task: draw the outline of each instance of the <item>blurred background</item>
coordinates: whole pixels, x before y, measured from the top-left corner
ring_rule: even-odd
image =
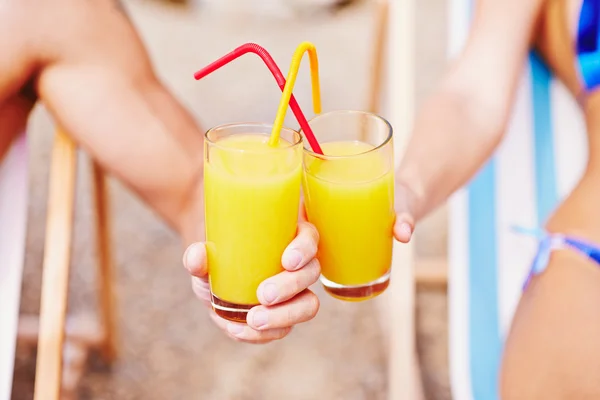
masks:
[[[203,306],[194,297],[180,260],[183,250],[176,235],[165,227],[143,204],[117,182],[112,181],[112,193],[121,357],[110,371],[92,361],[81,383],[81,399],[188,399],[229,400],[311,399],[384,400],[387,382],[383,334],[372,302],[345,304],[326,295],[316,286],[323,305],[317,318],[295,330],[286,340],[262,346],[238,344],[225,337],[211,322]],[[158,74],[205,128],[224,122],[273,121],[281,93],[259,58],[247,56],[199,82],[193,80],[193,72],[244,42],[254,41],[268,49],[285,72],[297,43],[308,39],[318,48],[321,69],[323,110],[367,108],[375,31],[375,9],[370,1],[285,0],[275,1],[212,0],[127,0],[123,2],[149,50]],[[32,172],[26,267],[21,312],[39,312],[42,255],[44,239],[49,153],[54,125],[44,110],[39,107],[31,120]],[[433,400],[449,399],[446,292],[420,289],[417,298],[418,349],[427,398]],[[94,247],[88,165],[83,161],[79,178],[69,313],[94,309]],[[418,105],[439,80],[445,64],[446,0],[421,0],[417,2],[416,100]],[[443,256],[446,250],[446,217],[443,209],[431,216],[419,227],[417,254],[424,256]],[[13,400],[32,399],[36,355],[21,347],[18,351]],[[304,64],[294,92],[305,112],[311,115],[308,63]],[[298,127],[290,112],[285,124]]]

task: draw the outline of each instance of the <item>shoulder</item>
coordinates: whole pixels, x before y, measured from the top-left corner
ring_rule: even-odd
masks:
[[[582,88],[578,74],[576,49],[577,43],[577,34],[583,0],[550,0],[546,2],[541,15],[536,33],[535,42],[536,47],[552,71],[569,89],[575,95],[579,94]],[[600,14],[592,16],[599,22]]]

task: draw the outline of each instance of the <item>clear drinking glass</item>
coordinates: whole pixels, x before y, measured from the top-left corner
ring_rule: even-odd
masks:
[[[218,126],[209,130],[205,136],[205,155],[204,184],[208,265],[212,307],[222,318],[245,323],[248,310],[259,303],[256,291],[262,281],[282,271],[281,260],[284,250],[296,235],[302,171],[302,138],[298,132],[286,128],[282,129],[279,146],[268,146],[272,125],[266,124],[244,123]]]
[[[374,297],[384,291],[389,284],[395,215],[394,208],[394,173],[392,128],[388,121],[374,114],[358,111],[335,111],[319,115],[310,121],[310,125],[319,141],[325,155],[315,154],[305,144],[303,160],[304,169],[303,186],[308,218],[316,227],[320,235],[318,256],[322,269],[321,283],[332,296],[349,301],[359,301]]]

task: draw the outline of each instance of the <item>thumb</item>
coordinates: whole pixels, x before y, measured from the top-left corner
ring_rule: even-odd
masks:
[[[411,239],[414,232],[415,222],[414,212],[415,208],[416,198],[413,191],[406,185],[399,183],[396,185],[395,202],[396,217],[393,229],[394,238],[402,243],[408,243]]]
[[[406,213],[397,213],[396,218],[393,229],[394,237],[400,242],[404,243],[408,243],[412,237],[414,229],[414,220],[410,214]]]
[[[205,244],[200,242],[196,242],[189,246],[186,250],[183,257],[183,262],[184,266],[192,276],[205,279],[207,274],[207,257]]]

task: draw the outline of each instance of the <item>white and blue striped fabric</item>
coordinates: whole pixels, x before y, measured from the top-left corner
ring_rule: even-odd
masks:
[[[23,266],[25,253],[26,233],[28,178],[28,158],[25,135],[16,141],[8,152],[0,161],[0,400],[9,400],[11,396],[11,389],[13,377],[13,369],[17,332]]]
[[[513,233],[511,226],[537,227],[542,225],[557,204],[574,186],[583,171],[587,155],[584,123],[579,107],[565,87],[553,77],[538,56],[531,53],[524,70],[507,135],[495,155],[466,187],[454,195],[450,202],[449,270],[450,370],[452,392],[454,400],[499,400],[498,377],[502,349],[524,282],[537,248],[536,240]],[[473,0],[450,0],[450,57],[454,56],[459,52],[467,37]]]

